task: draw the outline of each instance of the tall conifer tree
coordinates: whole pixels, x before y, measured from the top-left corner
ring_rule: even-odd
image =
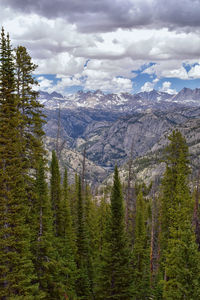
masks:
[[[75,260],[76,252],[76,238],[74,229],[72,225],[72,219],[69,198],[69,189],[68,184],[67,169],[65,168],[63,181],[62,188],[62,192],[61,203],[59,207],[60,211],[59,213],[60,221],[59,220],[60,226],[59,234],[57,240],[58,251],[60,258],[62,266],[62,270],[61,274],[63,274],[61,279],[65,288],[66,293],[65,294],[69,297],[73,299],[76,295],[75,290],[75,284],[77,276],[77,269]]]
[[[44,134],[42,127],[44,120],[45,115],[41,112],[43,107],[37,99],[39,93],[34,90],[34,88],[38,83],[33,76],[33,74],[37,67],[32,61],[30,56],[27,52],[26,48],[22,46],[18,46],[15,50],[15,70],[16,86],[17,96],[19,100],[18,103],[18,109],[20,110],[22,119],[20,130],[22,140],[24,147],[23,151],[26,155],[25,160],[29,163],[29,167],[36,172],[36,168],[41,157],[44,153],[43,141],[42,138]]]
[[[101,276],[99,284],[98,299],[122,299],[126,300],[131,299],[132,295],[132,270],[130,262],[130,253],[127,240],[125,229],[124,206],[122,195],[121,186],[117,167],[115,167],[114,180],[111,195],[110,217],[108,220],[106,227],[105,244],[104,242],[103,248],[101,268]]]
[[[174,131],[169,138],[170,142],[166,149],[166,162],[167,164],[163,182],[162,213],[161,222],[162,230],[161,251],[164,270],[164,284],[163,299],[196,299],[200,298],[200,292],[199,288],[200,278],[200,272],[199,255],[195,241],[195,235],[192,226],[192,202],[188,184],[188,176],[189,172],[188,161],[188,148],[185,140],[179,131]]]
[[[86,229],[85,216],[83,199],[82,190],[82,184],[80,176],[78,179],[78,185],[77,206],[77,260],[78,276],[76,284],[77,290],[77,294],[80,299],[88,300],[92,298],[90,279],[89,275],[88,262],[88,245]]]
[[[0,194],[0,295],[3,300],[6,296],[11,299],[19,299],[28,297],[32,300],[38,291],[37,286],[32,283],[35,278],[31,259],[30,242],[30,229],[26,223],[26,219],[28,212],[28,201],[25,187],[26,187],[23,171],[24,165],[21,156],[22,150],[20,141],[19,130],[21,119],[20,111],[18,109],[18,100],[15,94],[15,80],[13,54],[11,49],[9,36],[5,37],[3,28],[1,34],[0,57],[0,187],[1,185]]]
[[[61,181],[59,168],[58,159],[57,159],[55,151],[52,152],[51,171],[51,183],[50,187],[51,191],[51,201],[53,213],[53,219],[54,219],[53,223],[55,236],[60,236],[60,235],[62,231],[62,226],[61,222],[62,218],[61,211]]]
[[[134,291],[135,299],[145,299],[150,296],[150,249],[149,240],[147,236],[146,219],[147,220],[145,203],[143,197],[142,190],[137,197],[136,206],[136,216],[135,225],[134,240],[133,255],[134,277],[134,283],[135,289]]]
[[[34,265],[36,270],[40,289],[41,293],[40,298],[43,299],[59,299],[59,292],[61,284],[60,284],[58,275],[59,271],[59,267],[57,263],[57,251],[55,248],[55,241],[53,229],[53,217],[52,213],[50,200],[48,194],[47,184],[45,178],[45,174],[44,161],[40,160],[38,163],[36,182],[36,197],[32,211],[33,217],[34,222],[32,226],[34,233],[34,238],[32,242],[33,259]]]

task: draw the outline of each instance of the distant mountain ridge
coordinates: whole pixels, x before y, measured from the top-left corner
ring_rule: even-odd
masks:
[[[122,168],[129,156],[133,144],[133,150],[132,154],[136,170],[140,177],[147,181],[152,179],[151,174],[158,175],[162,173],[163,167],[158,163],[160,155],[157,154],[167,140],[166,136],[175,128],[179,128],[185,134],[187,139],[190,144],[190,150],[193,154],[193,160],[198,167],[199,158],[200,132],[199,128],[200,120],[200,89],[193,90],[185,88],[175,95],[159,91],[142,92],[134,95],[126,93],[116,94],[105,94],[101,91],[89,92],[79,92],[73,95],[65,96],[55,92],[50,94],[46,92],[40,92],[39,101],[44,104],[44,112],[47,117],[47,122],[44,126],[46,137],[45,145],[49,152],[55,148],[58,131],[58,116],[60,115],[60,145],[64,145],[62,150],[60,159],[61,165],[67,167],[72,180],[75,172],[81,173],[81,169],[83,157],[82,156],[84,149],[86,149],[87,164],[87,178],[90,182],[101,183],[104,178],[111,172],[116,164]],[[57,109],[60,107],[60,114]]]
[[[189,88],[183,88],[178,94],[172,95],[165,92],[153,90],[149,92],[142,92],[135,94],[124,93],[114,94],[116,93],[108,94],[104,94],[101,90],[93,91],[88,91],[86,92],[80,91],[75,94],[64,96],[61,93],[53,92],[50,95],[48,92],[40,91],[39,97],[39,101],[48,109],[57,109],[60,105],[61,109],[83,107],[88,108],[108,110],[117,110],[122,112],[137,111],[143,111],[147,109],[159,109],[163,110],[182,105],[185,106],[191,105],[196,106],[200,106],[200,87],[193,90]]]

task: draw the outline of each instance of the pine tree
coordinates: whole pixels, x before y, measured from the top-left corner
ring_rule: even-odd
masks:
[[[40,159],[39,165],[37,169],[36,186],[36,197],[32,211],[33,216],[32,219],[34,222],[32,227],[34,234],[33,233],[34,238],[32,244],[33,260],[37,275],[39,286],[41,292],[40,299],[59,299],[60,294],[59,291],[61,285],[59,281],[59,267],[57,261],[57,251],[55,248],[55,241],[53,229],[53,217],[50,200],[48,196],[47,184],[45,178],[45,174],[44,161]]]
[[[61,260],[63,277],[62,280],[65,287],[65,294],[71,298],[75,297],[75,284],[77,276],[77,269],[75,260],[76,252],[76,241],[75,232],[72,225],[72,219],[69,198],[69,190],[68,183],[67,170],[65,167],[62,189],[62,193],[60,209],[59,215],[60,219],[59,224],[60,222],[60,228],[59,235],[57,239],[57,244],[58,248],[59,256]]]
[[[125,231],[124,208],[120,181],[117,167],[115,167],[114,180],[111,195],[110,217],[107,223],[106,230],[105,242],[103,248],[101,267],[101,276],[99,284],[98,299],[120,299],[122,300],[131,299],[132,295],[132,271],[130,261],[130,252]]]
[[[28,203],[25,180],[23,174],[24,165],[21,156],[22,151],[21,146],[19,132],[18,128],[20,127],[21,121],[20,111],[18,109],[18,100],[15,94],[15,80],[13,54],[11,49],[9,36],[5,37],[4,29],[2,29],[1,36],[0,61],[0,187],[1,185],[0,194],[0,297],[3,299],[22,299],[26,297],[33,299],[38,293],[38,286],[34,284],[35,276],[31,259],[30,242],[30,228],[26,223],[26,219],[28,212]]]
[[[42,126],[44,122],[44,115],[42,111],[43,106],[42,106],[37,99],[39,93],[34,90],[34,88],[38,83],[33,76],[33,72],[36,70],[37,66],[32,61],[30,56],[27,52],[26,48],[22,46],[18,46],[15,50],[15,70],[16,86],[18,101],[18,108],[21,113],[22,120],[20,128],[21,140],[24,146],[23,149],[24,158],[28,164],[29,169],[32,168],[32,173],[36,174],[36,166],[38,166],[38,162],[41,158],[45,152],[44,150],[42,136],[43,138],[44,132]]]
[[[171,214],[172,208],[175,212],[175,205],[177,205],[176,200],[175,202],[176,196],[176,187],[177,183],[178,169],[177,164],[182,164],[182,170],[180,170],[186,179],[189,173],[188,160],[188,149],[185,141],[180,132],[174,130],[172,134],[169,138],[170,144],[166,147],[165,152],[166,160],[165,158],[166,164],[166,168],[164,176],[162,183],[162,195],[163,193],[162,200],[162,236],[163,248],[166,248],[166,243],[169,237],[169,228],[173,220],[173,216]]]
[[[145,203],[143,197],[142,190],[137,197],[136,206],[136,216],[135,227],[134,240],[133,255],[134,277],[134,281],[135,289],[134,291],[135,299],[145,299],[150,296],[150,262],[149,258],[150,256],[150,252],[149,241],[147,236],[146,219],[147,220]]]
[[[97,205],[96,200],[92,199],[92,195],[88,184],[86,184],[85,189],[84,209],[85,213],[85,221],[86,235],[86,239],[87,245],[86,243],[87,251],[87,264],[88,274],[90,286],[90,290],[92,295],[94,294],[94,278],[95,274],[94,263],[96,257],[97,245],[97,225],[98,227],[97,220]]]
[[[170,143],[166,149],[166,162],[167,164],[162,186],[163,187],[162,208],[161,224],[162,228],[161,252],[164,269],[164,279],[163,283],[164,287],[163,294],[163,299],[199,299],[200,297],[199,285],[200,281],[200,274],[199,255],[196,243],[195,242],[195,235],[191,224],[192,220],[192,201],[188,184],[188,176],[189,172],[188,161],[188,148],[185,140],[179,131],[173,131],[172,135],[169,137]]]
[[[29,200],[30,210],[34,209],[35,204],[36,206],[35,200],[37,196],[35,192],[35,185],[38,163],[42,159],[43,161],[45,152],[43,143],[43,139],[44,133],[42,127],[44,120],[44,116],[42,112],[43,106],[37,101],[38,92],[35,91],[34,88],[38,83],[33,76],[33,72],[36,70],[37,66],[32,62],[31,58],[27,52],[26,48],[22,46],[18,46],[15,50],[15,54],[14,58],[15,66],[16,94],[18,101],[18,110],[20,111],[21,119],[20,125],[18,129],[20,134],[21,146],[21,156],[23,160],[24,166],[23,170],[24,172],[24,177],[26,177],[26,191],[28,195]],[[30,213],[27,221],[31,226],[33,223],[32,217],[35,213]]]
[[[51,171],[51,178],[50,182],[51,194],[51,199],[53,214],[53,219],[54,219],[53,223],[55,236],[60,236],[62,231],[62,222],[61,224],[62,219],[62,215],[60,215],[61,211],[61,182],[60,173],[59,169],[58,160],[56,156],[55,151],[52,152]]]
[[[86,229],[85,217],[82,190],[82,184],[80,176],[78,180],[78,181],[77,214],[77,256],[76,260],[77,264],[78,274],[77,283],[76,281],[77,294],[80,299],[84,299],[87,300],[91,299],[91,285],[89,276],[88,261],[88,245]]]

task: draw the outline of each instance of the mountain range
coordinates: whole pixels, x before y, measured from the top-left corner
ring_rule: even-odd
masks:
[[[140,111],[150,108],[153,109],[167,109],[179,105],[191,105],[200,106],[200,89],[198,88],[193,90],[188,88],[183,88],[178,94],[172,95],[164,92],[153,90],[149,92],[142,92],[135,94],[122,93],[116,94],[105,94],[99,90],[91,92],[91,91],[86,92],[80,91],[75,94],[70,94],[66,96],[61,95],[60,93],[54,92],[50,94],[47,92],[40,91],[39,101],[48,109],[55,109],[59,107],[59,104],[62,109],[67,108],[83,107],[88,108],[109,110],[110,109],[119,111],[124,112],[128,112],[133,110]]]
[[[79,92],[73,95],[65,96],[55,92],[50,94],[46,92],[40,92],[39,100],[44,106],[44,110],[47,117],[47,123],[44,128],[46,133],[46,146],[49,151],[56,147],[57,138],[58,134],[61,154],[60,159],[62,166],[67,166],[72,178],[75,172],[81,173],[84,149],[86,149],[86,159],[87,179],[96,183],[101,183],[109,174],[117,163],[121,168],[121,173],[125,175],[126,164],[131,154],[134,161],[135,170],[140,178],[149,181],[153,175],[159,176],[163,169],[163,165],[158,163],[159,159],[158,154],[165,145],[167,141],[166,137],[173,129],[177,128],[185,134],[190,147],[190,150],[193,154],[194,168],[198,165],[199,148],[200,100],[200,89],[193,90],[185,88],[175,95],[154,90],[149,92],[142,92],[134,95],[122,93],[123,94],[105,94],[100,91],[88,92]]]

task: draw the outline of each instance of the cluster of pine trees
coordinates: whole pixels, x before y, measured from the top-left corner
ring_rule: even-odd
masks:
[[[76,176],[73,184],[69,185],[68,180],[67,169],[61,175],[58,158],[53,150],[50,168],[47,168],[43,140],[44,133],[42,129],[44,118],[34,87],[37,83],[32,75],[36,68],[25,47],[20,46],[13,50],[10,44],[9,34],[6,36],[2,28],[0,46],[0,300],[14,299],[68,299],[99,300],[103,299],[136,300],[150,299],[181,300],[200,300],[200,238],[199,193],[198,185],[191,194],[189,186],[188,148],[185,140],[179,131],[173,131],[169,138],[169,143],[165,150],[166,169],[161,186],[150,190],[143,185],[135,185],[133,194],[130,181],[122,189],[117,167],[115,169],[111,192],[103,194],[101,198],[92,195],[90,188],[84,181],[84,176]],[[47,183],[46,174],[50,171],[50,182]],[[124,202],[123,194],[127,195]]]

